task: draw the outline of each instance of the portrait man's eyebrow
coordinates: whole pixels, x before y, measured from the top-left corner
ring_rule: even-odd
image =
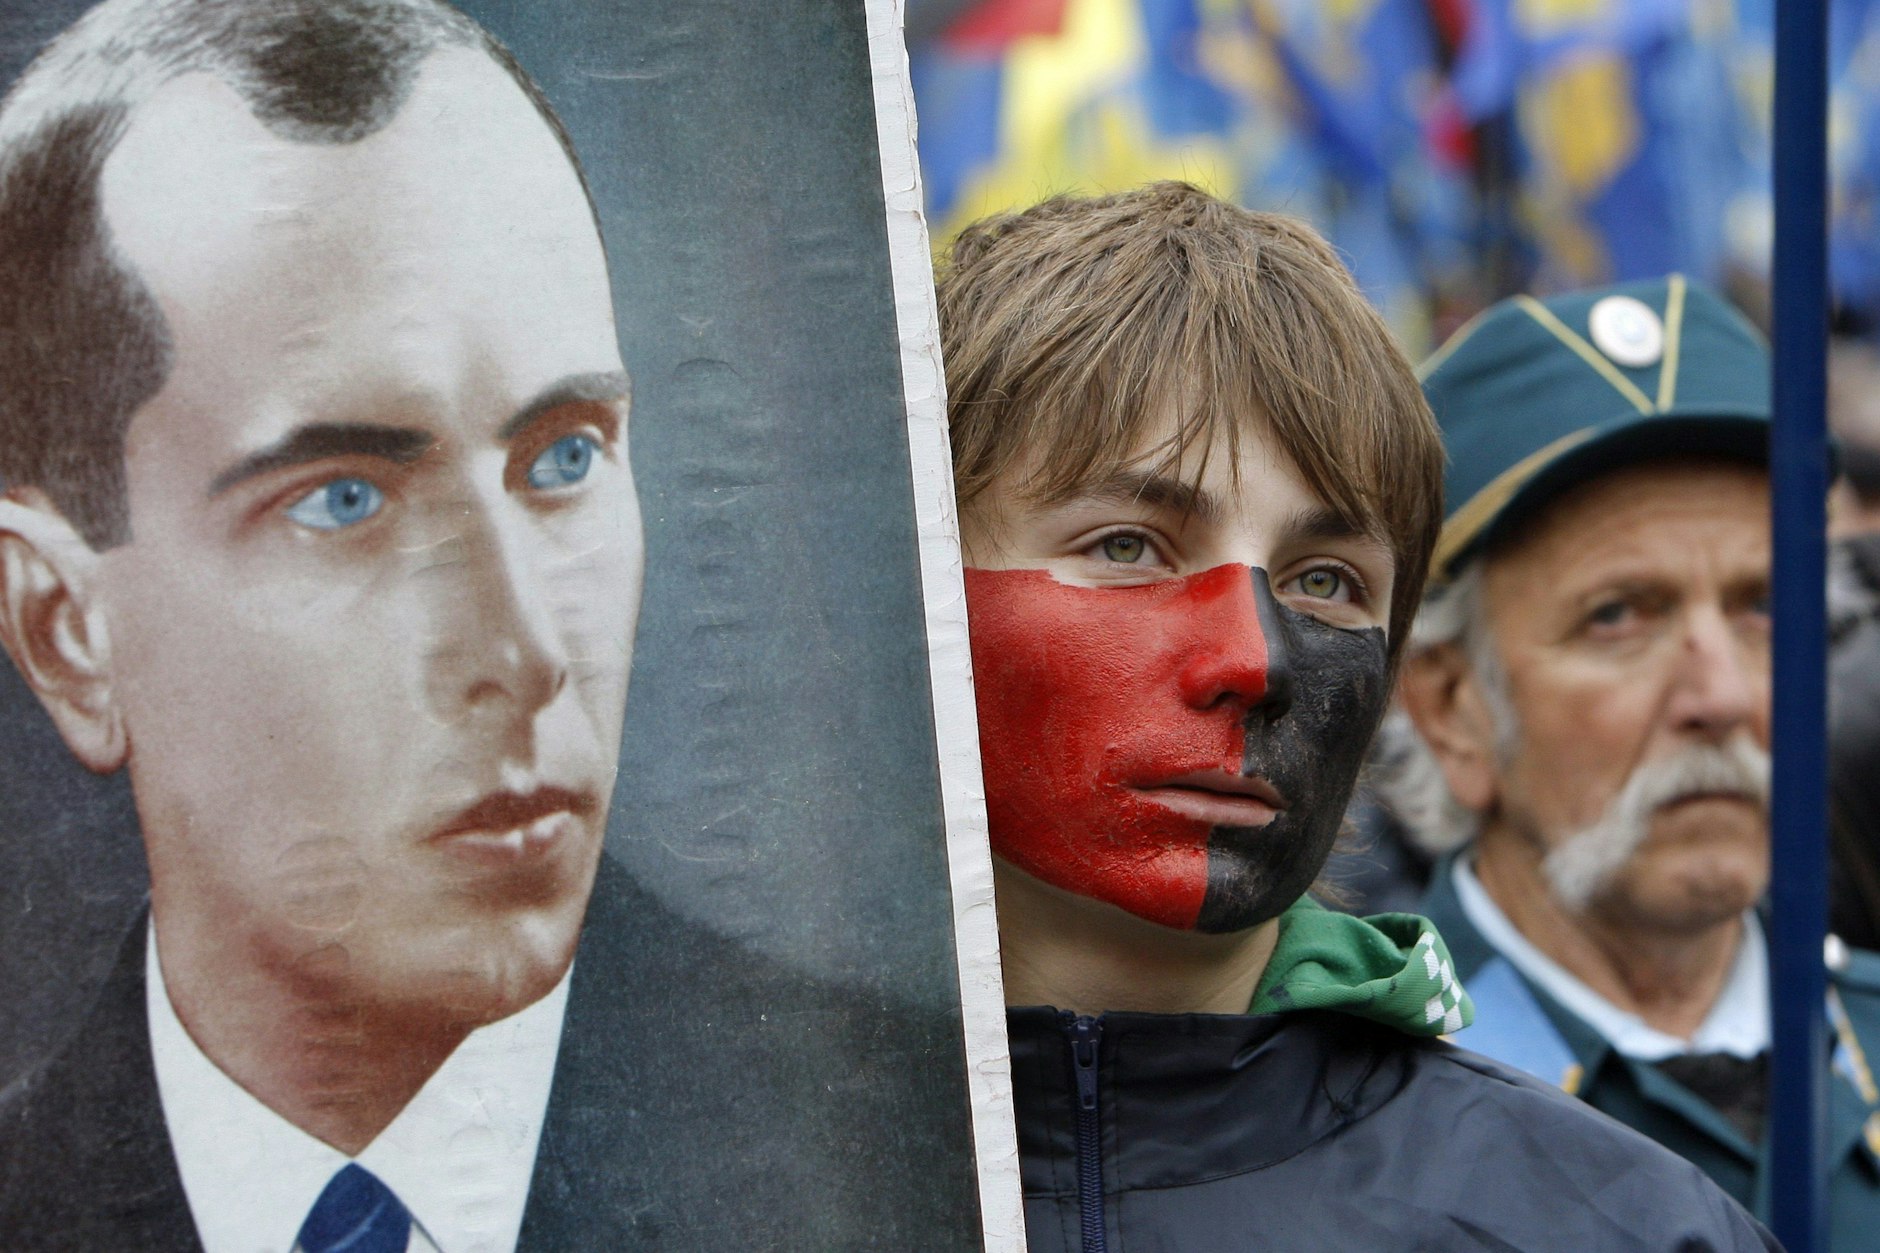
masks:
[[[250,479],[296,466],[346,456],[381,459],[402,465],[413,463],[436,446],[435,439],[421,430],[363,423],[313,423],[299,426],[283,438],[262,449],[241,458],[236,464],[216,475],[207,494],[217,496]]]
[[[581,404],[600,404],[624,414],[631,399],[631,382],[625,370],[571,377],[553,384],[525,405],[501,427],[499,437],[504,440],[513,439],[545,415],[567,406]]]
[[[436,447],[436,438],[421,429],[363,422],[313,422],[299,426],[268,446],[242,457],[237,463],[215,476],[208,494],[217,496],[243,481],[282,469],[343,456],[378,458],[402,465],[413,463]],[[512,440],[547,415],[573,404],[598,404],[624,412],[631,396],[631,385],[624,370],[574,376],[551,385],[501,425],[496,437],[504,441]],[[610,414],[610,426],[618,427]]]

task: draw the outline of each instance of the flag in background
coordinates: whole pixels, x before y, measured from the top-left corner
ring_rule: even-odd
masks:
[[[1289,164],[1307,179],[1313,211],[1306,213],[1344,253],[1360,283],[1409,344],[1419,349],[1430,346],[1432,300],[1469,281],[1470,242],[1479,233],[1468,191],[1469,170],[1454,146],[1441,65],[1438,23],[1426,0],[1250,0],[1253,34],[1281,71],[1280,89],[1268,107],[1291,124],[1289,143],[1303,150]],[[1263,207],[1289,208],[1285,183],[1274,184],[1269,170],[1248,169],[1247,179],[1261,190],[1247,198]]]
[[[1751,176],[1731,88],[1729,0],[1472,0],[1470,29],[1458,56],[1452,84],[1458,106],[1472,123],[1505,115],[1513,134],[1516,208],[1536,251],[1532,286],[1549,291],[1682,270],[1719,283],[1726,267],[1722,209]]]
[[[910,65],[920,126],[919,151],[929,217],[940,221],[962,196],[969,179],[998,156],[1001,145],[1001,116],[1006,73],[1005,54],[1013,43],[1027,36],[1051,40],[1063,33],[1066,0],[980,0],[945,26],[940,36],[915,43],[910,49]]]
[[[1008,24],[997,38],[967,38],[965,21],[911,50],[929,213],[938,240],[985,213],[1024,207],[1053,192],[1118,190],[1158,178],[1182,178],[1251,206],[1293,212],[1312,220],[1345,251],[1361,284],[1414,344],[1429,338],[1427,291],[1467,265],[1466,170],[1429,157],[1436,40],[1422,0],[1062,0],[1046,20]],[[967,16],[982,22],[1002,6],[1040,17],[1038,0],[984,0]]]
[[[1843,330],[1873,336],[1880,332],[1880,5],[1873,0],[1835,0],[1829,11],[1829,160],[1831,184],[1830,279]],[[1766,280],[1774,230],[1771,179],[1775,0],[1738,0],[1729,7],[1732,20],[1726,35],[1743,155],[1750,172],[1722,215],[1730,258],[1751,274]]]
[[[910,51],[929,215],[942,239],[972,218],[1030,204],[1058,190],[1128,187],[1157,178],[1187,178],[1225,196],[1234,191],[1217,139],[1229,104],[1217,89],[1193,72],[1194,26],[1168,17],[1166,0],[1150,0],[1158,22],[1153,28],[1136,0],[985,0],[940,37]]]
[[[941,32],[911,49],[930,220],[940,241],[978,215],[1024,207],[1056,191],[1112,191],[1158,178],[1184,178],[1241,203],[1305,216],[1333,241],[1412,351],[1420,351],[1471,310],[1519,289],[1545,291],[1679,271],[1730,289],[1754,310],[1772,236],[1769,127],[1773,0],[973,0],[909,0],[961,10]],[[1866,327],[1880,326],[1880,0],[1835,0],[1830,145],[1835,178],[1831,260],[1838,299]]]

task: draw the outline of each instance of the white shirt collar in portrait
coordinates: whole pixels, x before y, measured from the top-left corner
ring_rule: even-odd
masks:
[[[307,1213],[335,1173],[352,1159],[381,1179],[413,1215],[412,1253],[481,1253],[512,1250],[518,1239],[547,1106],[568,995],[569,975],[535,1005],[472,1032],[374,1141],[353,1159],[295,1127],[237,1085],[202,1052],[181,1024],[164,988],[153,928],[147,944],[146,999],[151,1043],[162,1107],[189,1205],[206,1253],[289,1253]]]
[[[1482,937],[1533,983],[1603,1036],[1621,1055],[1649,1062],[1689,1053],[1724,1053],[1749,1059],[1769,1049],[1771,1040],[1767,957],[1763,933],[1754,910],[1745,912],[1737,952],[1712,1009],[1688,1042],[1649,1026],[1637,1015],[1615,1006],[1523,937],[1481,885],[1467,856],[1453,862],[1454,884],[1463,912]],[[1458,1041],[1467,1048],[1466,1034]]]

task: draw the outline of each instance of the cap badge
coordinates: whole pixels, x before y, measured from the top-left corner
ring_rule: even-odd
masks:
[[[1593,345],[1619,365],[1631,368],[1647,367],[1659,361],[1664,354],[1665,332],[1661,319],[1649,306],[1630,296],[1609,296],[1596,302],[1589,311],[1588,322]]]

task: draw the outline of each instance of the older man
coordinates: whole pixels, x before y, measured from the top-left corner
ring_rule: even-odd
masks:
[[[1676,277],[1541,301],[1518,296],[1467,326],[1425,369],[1424,385],[1450,450],[1449,511],[1400,691],[1415,733],[1401,725],[1388,796],[1428,844],[1464,846],[1442,865],[1423,908],[1447,936],[1480,1012],[1459,1042],[1544,1077],[1692,1159],[1745,1204],[1766,1205],[1764,1119],[1769,1028],[1765,943],[1755,910],[1768,881],[1769,581],[1766,348],[1746,322],[1715,296]],[[1853,1248],[1880,1224],[1880,1116],[1862,1035],[1880,1038],[1880,961],[1838,950],[1828,1011],[1837,1034],[1833,1124],[1836,1247]]]

